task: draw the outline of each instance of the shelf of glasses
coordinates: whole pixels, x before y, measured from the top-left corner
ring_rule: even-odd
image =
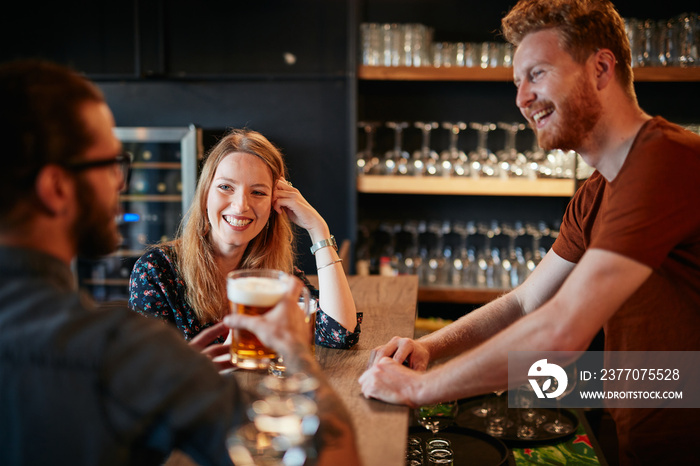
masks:
[[[364,193],[402,194],[468,195],[511,196],[571,197],[574,193],[576,187],[574,179],[522,179],[512,178],[503,180],[499,178],[437,177],[386,176],[382,175],[363,175],[357,177],[357,191]]]
[[[419,286],[418,291],[418,302],[434,302],[447,303],[470,304],[479,304],[488,303],[511,290],[506,289],[482,288],[471,288],[451,286],[436,286]]]
[[[502,81],[511,82],[513,78],[513,69],[509,67],[482,68],[474,67],[404,67],[360,66],[358,70],[358,78],[363,80],[412,81]],[[700,81],[700,67],[639,67],[633,69],[635,82],[664,82]]]
[[[120,196],[120,200],[124,202],[128,201],[133,202],[182,202],[182,195],[174,195],[138,194],[129,194]]]

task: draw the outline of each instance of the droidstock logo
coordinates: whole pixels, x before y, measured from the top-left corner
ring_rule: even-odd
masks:
[[[542,359],[533,363],[528,372],[528,377],[547,377],[541,388],[537,379],[529,379],[529,382],[538,398],[555,398],[564,393],[568,384],[568,378],[566,373],[559,365],[547,362],[547,359]],[[555,389],[551,392],[546,392],[552,388],[553,378],[556,382]]]

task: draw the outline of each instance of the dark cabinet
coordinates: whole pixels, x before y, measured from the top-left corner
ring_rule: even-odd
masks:
[[[347,57],[348,31],[353,23],[346,1],[293,0],[285,1],[264,0],[246,3],[215,1],[197,4],[181,0],[165,1],[123,1],[89,3],[72,1],[43,3],[39,6],[30,2],[13,4],[13,15],[5,14],[0,21],[0,38],[5,45],[0,53],[0,60],[28,57],[42,57],[70,65],[92,77],[100,79],[127,78],[213,78],[271,75],[300,77],[319,76],[343,76],[348,67]]]
[[[128,186],[120,198],[122,212],[118,221],[122,242],[117,251],[107,257],[97,260],[77,259],[77,274],[80,287],[93,296],[96,301],[127,301],[129,278],[134,264],[148,247],[159,242],[174,239],[194,196],[198,164],[201,158],[201,130],[191,125],[190,127],[117,127],[115,133],[122,143],[124,148],[132,154],[132,163]]]
[[[137,71],[137,28],[134,2],[13,2],[11,6],[5,4],[3,13],[0,17],[0,41],[3,45],[0,51],[0,61],[27,57],[48,59],[69,65],[89,75],[116,76],[133,76]]]
[[[191,2],[179,1],[167,2],[164,17],[167,27],[164,32],[165,43],[164,56],[168,75],[176,77],[193,76],[214,76],[219,77],[263,74],[295,77],[344,76],[347,66],[348,28],[353,24],[347,13],[348,5],[343,1],[327,1],[307,0],[281,1],[264,0],[251,2],[205,2],[193,9]]]

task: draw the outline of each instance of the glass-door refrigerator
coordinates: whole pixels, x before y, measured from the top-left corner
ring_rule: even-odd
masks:
[[[192,125],[188,127],[116,127],[115,134],[122,142],[124,149],[132,154],[132,166],[127,188],[120,196],[123,211],[118,221],[123,240],[117,251],[109,256],[98,260],[77,259],[76,268],[79,286],[99,302],[123,302],[128,300],[128,286],[130,274],[135,262],[144,252],[151,245],[174,238],[192,200],[197,180],[199,163],[203,155],[201,129]]]

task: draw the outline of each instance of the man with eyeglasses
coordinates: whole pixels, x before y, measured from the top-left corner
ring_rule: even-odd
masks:
[[[155,320],[147,319],[127,309],[97,309],[89,299],[76,291],[70,264],[76,255],[97,256],[113,252],[120,241],[115,219],[119,212],[119,194],[126,184],[130,159],[115,136],[113,116],[98,88],[66,67],[40,61],[21,61],[0,65],[0,138],[3,142],[0,175],[0,433],[0,465],[68,464],[73,465],[161,464],[173,449],[182,450],[200,465],[232,464],[225,444],[227,434],[242,422],[249,402],[232,377],[221,376],[210,359],[189,347],[177,332]],[[283,355],[289,371],[304,371],[322,382],[316,394],[321,425],[317,439],[321,448],[321,461],[340,463],[337,456],[353,461],[358,457],[347,412],[325,380],[307,344],[310,334],[295,300],[302,283],[264,318],[244,317],[236,325],[254,332],[264,343]]]
[[[61,166],[73,172],[78,172],[92,168],[109,167],[114,167],[115,171],[121,175],[124,182],[124,186],[126,186],[130,169],[132,157],[131,153],[124,151],[114,157],[104,159],[70,162],[62,163]]]

